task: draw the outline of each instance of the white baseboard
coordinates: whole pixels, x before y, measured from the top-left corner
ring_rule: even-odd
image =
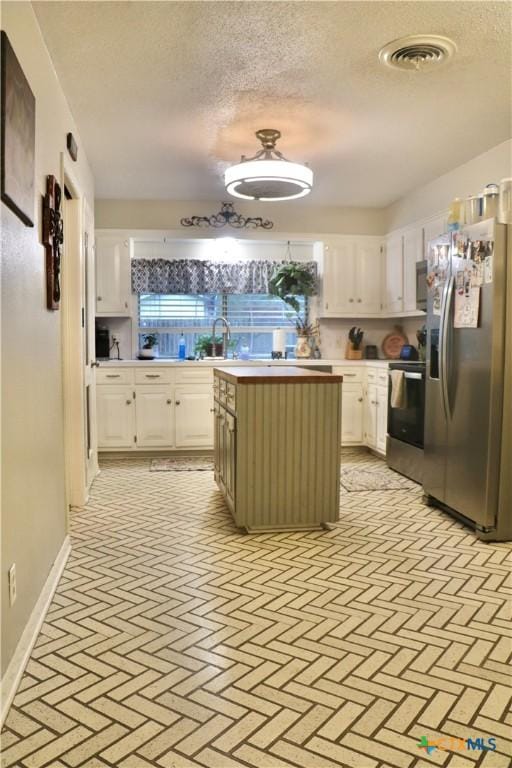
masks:
[[[67,535],[53,564],[47,579],[27,623],[10,662],[1,681],[1,703],[0,724],[3,725],[29,659],[40,630],[72,548],[69,537]]]

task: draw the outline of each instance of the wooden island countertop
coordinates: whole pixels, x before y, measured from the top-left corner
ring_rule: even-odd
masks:
[[[236,366],[230,367],[214,368],[214,374],[223,379],[238,384],[287,383],[285,384],[302,383],[342,383],[343,376],[292,366],[270,367],[271,366],[251,367]]]

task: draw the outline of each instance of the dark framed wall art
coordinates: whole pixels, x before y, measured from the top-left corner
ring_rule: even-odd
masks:
[[[34,184],[35,162],[35,98],[4,30],[0,36],[1,79],[1,199],[27,226],[34,227]]]

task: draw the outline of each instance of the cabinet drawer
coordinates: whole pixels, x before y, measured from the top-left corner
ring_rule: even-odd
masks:
[[[377,382],[379,385],[383,385],[387,387],[388,383],[388,372],[385,368],[385,370],[379,370],[377,376]]]
[[[192,367],[188,369],[180,368],[174,371],[175,375],[175,380],[177,384],[186,383],[194,384],[211,383],[213,376],[213,367],[202,368]]]
[[[103,368],[99,367],[96,372],[96,380],[97,384],[133,384],[133,368]]]
[[[236,411],[236,386],[228,382],[226,389],[226,405],[234,411]]]
[[[135,369],[135,383],[140,384],[147,384],[154,383],[158,384],[165,383],[172,383],[173,379],[173,371],[168,368],[142,368],[138,369]]]
[[[333,373],[339,375],[343,375],[343,384],[360,383],[363,381],[363,375],[364,369],[361,367],[351,367],[353,366],[339,367],[337,366],[333,368]]]

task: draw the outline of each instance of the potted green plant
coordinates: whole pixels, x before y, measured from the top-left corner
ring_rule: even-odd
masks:
[[[306,265],[301,264],[294,262],[285,262],[276,268],[269,282],[269,290],[271,294],[279,297],[288,303],[298,314],[300,307],[297,296],[313,296],[316,292],[316,280],[315,276]]]
[[[218,357],[223,355],[223,346],[222,342],[223,340],[221,336],[215,336],[215,340],[211,334],[203,334],[198,336],[195,343],[194,350],[195,354],[200,357]],[[215,351],[214,348],[214,342],[215,344]]]
[[[350,329],[348,336],[348,341],[346,351],[346,359],[362,359],[363,352],[362,347],[362,342],[364,334],[361,328],[354,326]]]
[[[148,334],[143,336],[144,342],[143,347],[139,351],[139,357],[150,359],[154,359],[156,352],[155,348],[158,344],[158,336],[155,334]]]

